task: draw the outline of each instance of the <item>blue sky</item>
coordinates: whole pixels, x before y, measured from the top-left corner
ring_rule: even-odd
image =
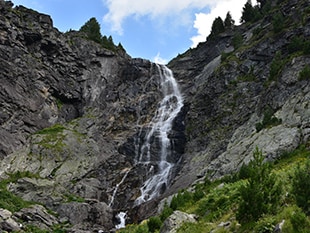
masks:
[[[164,64],[179,54],[184,52],[191,47],[195,47],[200,42],[205,41],[206,37],[210,32],[211,26],[214,19],[220,15],[224,21],[227,12],[229,11],[237,24],[241,16],[242,8],[247,0],[159,0],[155,1],[145,0],[10,0],[16,5],[21,5],[51,15],[55,27],[64,32],[70,29],[78,30],[82,25],[92,17],[96,17],[101,26],[101,33],[108,36],[112,35],[115,44],[121,43],[130,56],[144,58]],[[252,1],[253,5],[257,2]]]

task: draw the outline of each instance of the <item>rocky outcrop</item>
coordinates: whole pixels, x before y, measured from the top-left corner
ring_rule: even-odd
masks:
[[[175,72],[175,77],[179,80],[189,108],[186,118],[186,134],[187,142],[185,150],[183,167],[172,188],[178,189],[191,184],[197,178],[206,176],[211,179],[215,179],[238,170],[242,164],[251,160],[253,151],[256,147],[262,150],[267,160],[273,160],[281,156],[283,152],[294,150],[301,144],[309,145],[309,79],[300,79],[300,72],[308,66],[310,61],[308,52],[304,51],[294,43],[294,39],[298,38],[304,43],[309,40],[310,21],[308,16],[302,13],[302,7],[309,6],[309,2],[303,0],[300,6],[297,2],[281,3],[276,13],[283,14],[291,20],[280,33],[274,33],[272,17],[268,16],[255,23],[238,26],[231,31],[226,31],[213,40],[199,44],[197,48],[191,49],[171,61],[168,66]],[[261,130],[256,126],[262,126],[262,122],[266,122],[268,117],[276,120],[276,124],[264,125]],[[234,40],[241,36],[243,45],[235,46]],[[306,16],[304,21],[298,15]],[[274,71],[276,65],[279,69]]]
[[[189,214],[179,211],[175,211],[164,221],[163,225],[160,230],[160,233],[176,233],[178,228],[184,223],[188,222],[192,223],[196,222],[196,218],[195,215]]]
[[[136,163],[136,149],[146,134],[161,97],[159,75],[155,65],[144,59],[132,59],[122,50],[112,51],[84,38],[76,31],[61,33],[53,27],[52,18],[21,6],[15,7],[8,1],[0,0],[0,177],[2,184],[1,188],[28,201],[42,204],[20,209],[16,211],[0,210],[0,230],[19,230],[28,225],[48,230],[59,224],[70,232],[110,231],[114,226],[113,220],[118,211],[126,211],[128,222],[138,222],[156,212],[160,199],[190,185],[198,178],[206,176],[212,180],[237,170],[251,159],[253,149],[258,146],[269,161],[278,158],[283,152],[295,149],[300,143],[309,146],[310,124],[310,114],[309,110],[310,90],[309,78],[300,78],[300,72],[310,64],[309,54],[298,50],[292,51],[292,41],[295,36],[309,42],[310,30],[310,20],[306,14],[299,16],[310,5],[307,1],[284,3],[280,5],[279,12],[289,18],[287,28],[278,34],[273,32],[272,17],[267,17],[253,24],[245,24],[226,31],[215,39],[203,43],[172,60],[169,64],[181,86],[185,104],[173,122],[172,130],[168,136],[173,142],[173,152],[168,160],[174,162],[172,186],[162,188],[162,196],[139,206],[135,205],[142,183],[150,176],[149,167]],[[160,150],[154,138],[152,151]],[[272,75],[274,63],[281,67]],[[242,41],[239,46],[233,41],[240,36]],[[49,211],[57,213],[57,217],[50,216]]]
[[[95,223],[96,229],[109,230],[113,227],[112,221],[114,213],[122,209],[126,210],[132,207],[136,198],[140,195],[140,187],[148,176],[144,167],[135,165],[135,142],[146,129],[154,114],[161,95],[159,74],[155,65],[144,59],[132,59],[122,50],[111,51],[94,42],[87,40],[76,31],[61,33],[54,27],[51,17],[21,6],[13,7],[12,2],[0,0],[0,107],[0,179],[8,180],[10,174],[24,174],[5,188],[26,200],[40,203],[61,215],[62,220],[66,218],[72,225],[72,229],[92,230]],[[176,146],[173,160],[178,160],[183,151],[185,138],[183,121],[185,112],[175,121],[171,135]],[[118,186],[126,172],[127,177],[124,183]]]

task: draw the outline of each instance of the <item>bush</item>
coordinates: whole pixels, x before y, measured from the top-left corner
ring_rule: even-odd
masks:
[[[273,29],[274,33],[280,33],[284,28],[284,17],[281,12],[278,13],[273,16],[272,25],[273,23]]]
[[[297,211],[291,216],[290,220],[293,227],[294,232],[299,233],[308,233],[310,228],[310,223],[306,215],[300,210],[301,211]]]
[[[310,160],[308,159],[306,164],[304,167],[298,166],[294,174],[292,188],[292,192],[294,195],[296,200],[296,204],[308,215],[310,215]]]
[[[281,54],[281,52],[277,52],[270,66],[270,69],[269,80],[274,80],[279,76],[280,72],[282,69],[285,63],[285,59],[284,61]]]
[[[278,125],[282,123],[282,120],[274,116],[273,117],[274,113],[273,111],[269,106],[264,112],[263,120],[255,125],[256,127],[256,131],[258,132],[265,128],[266,128]]]
[[[149,231],[149,232],[153,232],[152,233],[156,231],[157,230],[159,230],[162,224],[161,219],[157,216],[153,217],[151,217],[148,221],[147,223]]]
[[[164,208],[160,215],[160,218],[162,222],[167,218],[173,213],[173,209],[171,208],[166,204],[165,204]]]
[[[310,78],[310,67],[308,64],[300,71],[299,76],[299,80],[309,80]]]
[[[276,211],[278,207],[280,202],[280,198],[282,194],[282,188],[281,184],[277,181],[275,176],[271,172],[271,164],[263,162],[264,158],[261,151],[257,148],[256,148],[253,154],[254,159],[250,162],[248,166],[250,170],[248,173],[250,176],[247,183],[239,188],[239,191],[241,198],[240,204],[236,215],[237,219],[240,223],[245,223],[253,221],[256,221],[264,214],[272,213]]]
[[[186,191],[182,192],[180,192],[172,198],[172,200],[170,206],[173,210],[175,210],[179,209],[192,201],[192,196],[190,192]]]

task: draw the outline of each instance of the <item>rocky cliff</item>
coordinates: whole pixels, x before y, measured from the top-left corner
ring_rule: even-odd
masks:
[[[134,205],[142,184],[148,176],[147,168],[135,164],[137,140],[148,130],[147,126],[156,112],[157,103],[161,97],[159,76],[156,66],[147,60],[130,58],[124,51],[110,51],[95,43],[85,39],[77,32],[60,33],[53,25],[52,18],[21,6],[13,8],[11,2],[0,0],[0,106],[0,175],[3,185],[0,191],[11,193],[23,199],[27,207],[17,209],[3,207],[0,211],[0,227],[7,231],[25,229],[30,226],[51,230],[59,226],[73,232],[89,232],[113,229],[116,222],[114,215],[119,211],[128,211],[129,221],[139,221],[156,211],[157,199],[138,207]],[[285,28],[279,32],[274,32],[272,17],[268,16],[253,24],[245,24],[226,31],[213,40],[205,42],[172,60],[168,65],[173,71],[180,85],[186,103],[174,121],[170,138],[174,143],[172,159],[176,164],[172,186],[164,190],[163,197],[189,186],[199,178],[206,176],[214,179],[237,170],[243,163],[249,161],[256,146],[262,149],[267,159],[272,160],[284,152],[294,149],[301,144],[309,145],[310,123],[309,49],[310,23],[308,1],[290,1],[282,4],[274,13],[280,12],[286,17]],[[300,47],[294,44],[294,40],[300,40]],[[55,212],[56,216],[49,214],[48,209]],[[235,42],[241,35],[241,41]]]

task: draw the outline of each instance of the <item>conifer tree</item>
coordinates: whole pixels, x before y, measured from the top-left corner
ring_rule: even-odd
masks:
[[[216,17],[212,24],[211,31],[211,32],[207,39],[214,39],[219,33],[220,35],[220,33],[225,31],[224,23],[221,17],[217,17],[217,19]]]
[[[233,20],[231,15],[229,11],[228,11],[226,15],[226,17],[224,21],[224,27],[227,28],[231,28],[234,24],[235,23],[234,20]]]
[[[267,214],[276,211],[281,199],[282,192],[282,188],[281,184],[277,181],[275,176],[271,172],[272,168],[270,163],[264,163],[264,158],[262,154],[262,151],[256,148],[253,154],[254,159],[248,164],[247,174],[248,178],[247,183],[240,188],[239,190],[241,197],[240,204],[237,213],[237,219],[240,223],[244,223],[253,221],[257,221],[263,214]]]
[[[80,28],[80,32],[82,32],[86,34],[87,38],[94,41],[98,43],[101,43],[101,38],[102,36],[100,32],[100,26],[97,20],[94,17],[89,20]]]

